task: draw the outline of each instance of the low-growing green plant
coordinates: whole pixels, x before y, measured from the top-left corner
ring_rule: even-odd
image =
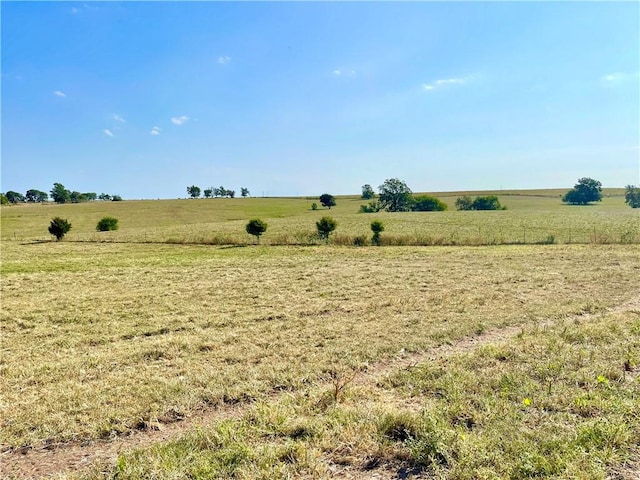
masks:
[[[118,230],[119,226],[118,223],[118,219],[111,217],[104,217],[99,220],[96,226],[96,230],[101,232]]]
[[[320,219],[316,224],[318,235],[323,240],[327,243],[330,235],[337,227],[337,222],[333,218],[325,216]]]
[[[251,235],[255,236],[257,243],[260,243],[260,238],[263,233],[267,230],[267,224],[259,219],[252,219],[247,223],[246,228],[246,232]]]
[[[374,213],[378,212],[383,208],[378,200],[372,200],[366,205],[361,205],[359,209],[359,213]]]
[[[72,225],[67,220],[60,217],[54,217],[51,222],[48,228],[49,233],[55,236],[57,241],[61,241],[66,234],[71,229]]]
[[[316,211],[318,208],[318,206],[316,202],[313,202],[311,205],[311,209],[314,211]]]

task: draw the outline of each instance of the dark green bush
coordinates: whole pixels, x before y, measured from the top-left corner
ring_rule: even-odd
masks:
[[[113,231],[119,229],[118,220],[113,217],[104,217],[99,220],[96,226],[96,230],[101,232],[108,231]]]
[[[380,246],[380,235],[384,230],[384,226],[382,222],[378,220],[375,220],[371,222],[371,229],[373,233],[372,239],[372,243],[375,245]]]
[[[412,211],[444,211],[448,208],[446,204],[440,200],[434,197],[427,195],[422,196],[414,197],[412,207]]]
[[[255,236],[258,243],[260,242],[260,237],[267,229],[267,224],[259,219],[252,219],[247,223],[246,228],[246,232],[251,235]]]
[[[71,228],[72,226],[67,220],[60,217],[56,217],[51,220],[50,226],[48,228],[49,233],[55,236],[58,242],[62,239]]]
[[[317,231],[320,238],[324,240],[328,243],[329,235],[335,230],[337,226],[337,222],[333,218],[325,216],[320,219],[320,220],[316,222]]]

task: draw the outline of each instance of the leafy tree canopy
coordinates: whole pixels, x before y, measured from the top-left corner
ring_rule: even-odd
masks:
[[[21,193],[13,191],[9,191],[5,194],[8,201],[9,202],[14,204],[16,203],[23,202],[25,201],[25,197]]]
[[[35,189],[31,189],[26,192],[26,199],[28,202],[32,202],[37,203],[46,202],[48,199],[48,194],[45,192]]]
[[[379,186],[379,200],[381,207],[390,212],[410,211],[412,202],[412,192],[406,184],[405,182],[397,178],[392,178],[384,181],[382,185]]]
[[[334,196],[327,193],[323,194],[319,197],[320,202],[324,207],[328,207],[330,209],[331,207],[336,205],[336,202]]]
[[[200,187],[193,185],[188,187],[187,188],[187,192],[191,198],[196,198],[200,197],[201,193],[201,191]]]
[[[61,183],[54,183],[53,188],[50,192],[52,198],[55,203],[66,203],[71,201],[71,192],[64,187]]]
[[[602,183],[592,178],[584,177],[585,178],[580,178],[574,188],[566,193],[562,199],[563,202],[575,205],[586,205],[592,202],[601,201],[602,197]]]

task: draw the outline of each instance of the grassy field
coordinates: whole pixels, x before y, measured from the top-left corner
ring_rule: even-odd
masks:
[[[462,245],[560,243],[640,243],[640,212],[624,205],[624,189],[607,189],[602,202],[588,206],[571,206],[563,204],[560,199],[562,192],[558,190],[487,192],[481,194],[498,193],[502,204],[509,208],[505,211],[463,212],[455,211],[455,201],[460,195],[480,192],[458,192],[437,194],[450,208],[445,212],[359,214],[359,206],[367,202],[356,197],[338,197],[336,208],[311,211],[311,205],[317,198],[260,198],[101,202],[61,205],[19,205],[1,208],[1,236],[2,240],[41,241],[50,239],[47,229],[50,219],[57,215],[67,219],[74,225],[67,237],[69,241],[155,242],[214,244],[246,244],[255,241],[244,230],[249,218],[260,217],[270,225],[262,241],[268,244],[302,245],[316,243],[315,223],[321,216],[329,214],[338,221],[338,228],[331,242],[338,244],[352,244],[354,237],[361,235],[371,238],[370,224],[373,219],[382,220],[386,226],[381,240],[388,245]],[[95,232],[96,223],[104,216],[117,217],[121,226],[117,232]]]
[[[2,449],[97,441],[169,424],[229,404],[248,405],[245,414],[210,427],[187,432],[175,441],[128,453],[87,475],[92,478],[255,478],[330,477],[366,478],[372,471],[456,478],[604,478],[638,457],[640,386],[636,375],[640,357],[640,307],[618,308],[638,296],[640,246],[629,242],[539,245],[349,247],[334,243],[274,246],[278,237],[312,230],[315,218],[327,213],[310,211],[310,199],[237,199],[231,200],[133,201],[68,205],[33,205],[2,208],[1,321],[2,330],[0,430]],[[554,192],[500,198],[510,209],[503,212],[452,212],[420,214],[356,214],[360,199],[340,198],[332,211],[345,235],[365,233],[372,218],[383,218],[388,228],[383,235],[417,235],[409,229],[432,229],[437,217],[486,227],[495,221],[506,230],[510,222],[555,218],[558,226],[597,222],[596,231],[611,238],[639,223],[637,213],[613,195],[594,207],[563,207]],[[483,347],[456,350],[369,383],[346,381],[383,363],[450,345],[469,337],[485,338],[515,328],[523,334],[510,338],[495,337]],[[66,241],[54,242],[42,232],[55,214],[67,217],[74,226]],[[256,247],[242,230],[247,219],[257,216],[270,223],[263,245]],[[105,235],[91,231],[104,214],[118,217],[123,228]],[[187,244],[190,239],[220,234],[243,240],[234,245]],[[336,382],[345,384],[341,396],[330,396]]]

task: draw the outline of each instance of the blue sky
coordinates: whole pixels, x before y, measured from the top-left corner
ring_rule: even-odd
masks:
[[[583,175],[599,179],[606,188],[640,183],[640,4],[636,2],[440,2],[258,2],[2,2],[2,191],[50,190],[55,181],[77,191],[118,194],[126,198],[185,198],[187,185],[249,188],[253,196],[357,194],[364,183],[379,186],[386,178],[400,177],[415,191],[430,191],[570,187]]]

